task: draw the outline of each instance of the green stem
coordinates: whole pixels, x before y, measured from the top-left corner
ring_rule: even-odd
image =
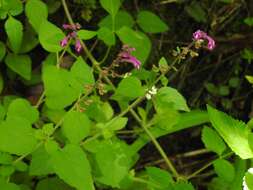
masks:
[[[190,179],[193,178],[206,169],[212,165],[215,160],[219,159],[223,159],[231,156],[232,154],[233,156],[233,152],[230,152],[218,158],[213,160],[202,167],[190,175],[185,178],[188,180]]]

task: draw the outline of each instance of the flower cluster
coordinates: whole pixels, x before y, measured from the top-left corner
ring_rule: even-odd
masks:
[[[207,42],[207,49],[212,50],[215,48],[215,42],[213,38],[208,35],[206,35],[208,34],[200,30],[197,30],[197,31],[193,33],[193,39],[197,41],[199,44],[199,42],[203,42],[205,39]]]
[[[134,56],[130,54],[134,51],[135,51],[135,48],[131,47],[128,45],[123,45],[122,50],[118,55],[117,62],[125,62],[133,64],[134,67],[138,69],[140,68],[141,62]]]
[[[151,86],[153,87],[149,90],[148,91],[145,96],[146,96],[147,100],[150,100],[151,99],[153,95],[157,94],[157,88],[155,86]]]
[[[81,28],[80,24],[76,23],[77,24],[62,24],[64,25],[62,27],[66,30],[70,30],[70,32],[60,41],[60,45],[63,47],[67,46],[67,45],[70,41],[70,40],[74,39],[75,41],[75,49],[77,53],[80,53],[82,50],[82,46],[80,41],[77,37],[77,35],[76,31],[80,29]]]

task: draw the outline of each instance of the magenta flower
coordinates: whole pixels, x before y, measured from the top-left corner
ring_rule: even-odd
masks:
[[[118,54],[119,62],[125,62],[133,64],[134,67],[138,69],[140,68],[141,63],[137,58],[130,54],[134,51],[135,51],[135,48],[131,47],[127,45],[123,45],[122,50],[123,51]]]
[[[73,39],[74,41],[75,39],[75,49],[77,53],[80,53],[82,49],[81,43],[79,39],[77,37],[77,33],[75,32],[81,28],[80,24],[76,23],[78,24],[72,24],[74,25],[68,24],[63,24],[62,28],[63,27],[66,30],[70,30],[72,31],[68,33],[67,36],[64,37],[60,42],[61,47],[65,47],[69,42],[69,41]]]
[[[213,50],[215,47],[215,42],[213,38],[208,35],[206,35],[208,34],[200,30],[197,30],[197,31],[193,33],[193,39],[197,41],[200,40],[206,40],[207,42],[207,46],[206,46],[209,50]]]
[[[77,53],[80,53],[82,50],[82,46],[80,40],[77,39],[75,45],[75,49]]]
[[[60,43],[61,47],[65,47],[68,43],[69,39],[69,37],[67,36],[63,38],[64,39],[60,41]]]

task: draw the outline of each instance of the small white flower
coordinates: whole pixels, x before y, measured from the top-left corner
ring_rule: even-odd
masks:
[[[152,86],[151,90],[147,91],[152,95],[153,95],[157,94],[157,88],[154,86]]]
[[[251,168],[247,171],[252,174],[253,174],[253,168]]]
[[[151,95],[148,93],[145,95],[148,101],[149,100],[151,99]]]
[[[245,179],[245,175],[243,178],[243,190],[249,190],[248,186],[247,185]],[[250,168],[247,172],[251,174],[253,174],[253,168]]]
[[[149,101],[151,99],[153,95],[157,94],[157,88],[155,86],[151,86],[153,87],[149,90],[147,88],[148,91],[145,96],[146,96],[146,97]]]

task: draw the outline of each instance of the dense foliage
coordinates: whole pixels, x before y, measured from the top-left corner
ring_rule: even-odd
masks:
[[[253,190],[253,137],[250,111],[244,111],[251,106],[252,87],[248,84],[253,83],[251,63],[253,59],[252,43],[253,6],[251,1],[241,0],[217,0],[213,1],[181,0],[158,0],[154,1],[118,0],[0,0],[1,37],[0,46],[0,59],[1,63],[0,82],[1,99],[0,106],[0,190],[92,190],[96,189],[145,190],[192,190],[197,189],[220,190]]]

